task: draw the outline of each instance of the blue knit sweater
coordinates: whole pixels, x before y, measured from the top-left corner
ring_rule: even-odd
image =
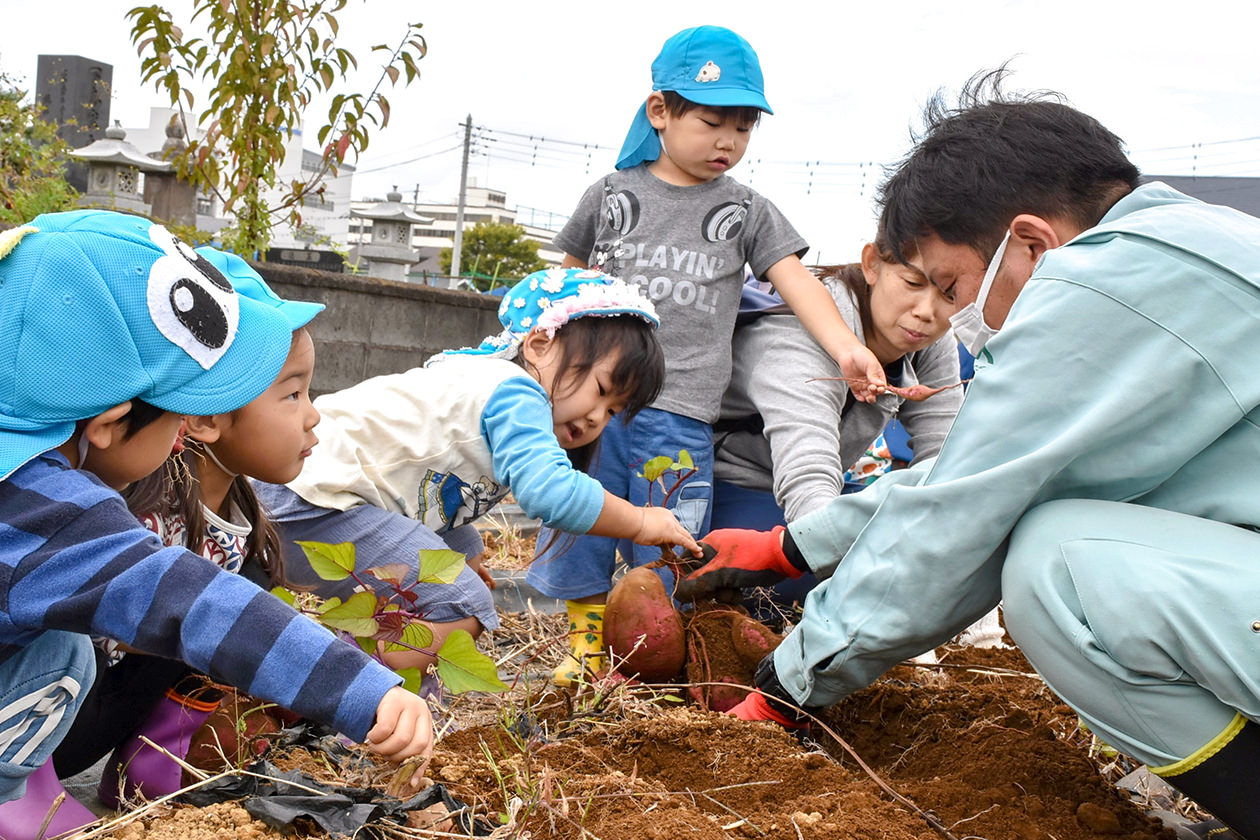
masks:
[[[121,497],[90,474],[72,469],[60,454],[52,450],[27,463],[0,484],[0,663],[44,631],[54,629],[109,637],[148,653],[182,660],[215,679],[330,725],[361,742],[371,727],[380,698],[402,679],[244,578],[225,572],[192,552],[164,545],[131,514]]]

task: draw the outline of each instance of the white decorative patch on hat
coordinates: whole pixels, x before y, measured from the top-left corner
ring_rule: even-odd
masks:
[[[710,60],[701,68],[695,79],[696,82],[705,83],[719,81],[721,74],[721,68]]]
[[[162,335],[188,353],[203,369],[208,370],[226,353],[234,339],[239,319],[239,299],[231,284],[211,263],[186,244],[178,240],[160,225],[152,225],[148,231],[150,239],[165,253],[149,267],[147,302],[151,318]]]

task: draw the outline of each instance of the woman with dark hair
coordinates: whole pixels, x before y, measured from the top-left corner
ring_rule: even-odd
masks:
[[[763,310],[746,314],[733,339],[733,372],[715,431],[716,448],[713,529],[735,527],[767,530],[817,509],[839,494],[860,489],[882,471],[889,454],[879,438],[886,425],[895,418],[905,427],[915,462],[937,454],[963,399],[959,381],[959,355],[948,326],[953,304],[916,266],[916,256],[901,264],[876,242],[864,246],[860,263],[824,268],[822,277],[847,324],[883,364],[889,384],[906,388],[917,384],[946,389],[922,401],[908,401],[889,390],[871,404],[854,399],[850,383],[794,316],[763,296]],[[810,576],[780,594],[802,596],[815,581]]]

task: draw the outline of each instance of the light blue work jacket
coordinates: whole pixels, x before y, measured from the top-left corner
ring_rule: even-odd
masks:
[[[1142,186],[1118,202],[1097,226],[1044,255],[1017,299],[1001,331],[984,349],[988,364],[978,374],[937,458],[882,478],[861,493],[840,497],[789,526],[794,539],[814,571],[826,580],[808,598],[803,619],[774,654],[779,680],[800,702],[823,706],[865,686],[898,662],[948,639],[998,603],[1006,540],[1017,522],[1033,506],[1053,499],[1096,499],[1129,502],[1235,524],[1260,526],[1260,219],[1190,198],[1158,182]],[[1170,590],[1169,599],[1192,595]]]

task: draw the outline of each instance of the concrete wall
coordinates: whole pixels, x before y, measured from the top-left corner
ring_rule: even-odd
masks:
[[[317,346],[313,395],[339,390],[376,375],[400,372],[422,364],[429,356],[442,350],[470,346],[501,330],[497,315],[498,299],[473,293],[349,275],[335,274],[270,263],[254,263],[255,267],[282,298],[323,302],[327,309],[313,320],[309,328]]]

